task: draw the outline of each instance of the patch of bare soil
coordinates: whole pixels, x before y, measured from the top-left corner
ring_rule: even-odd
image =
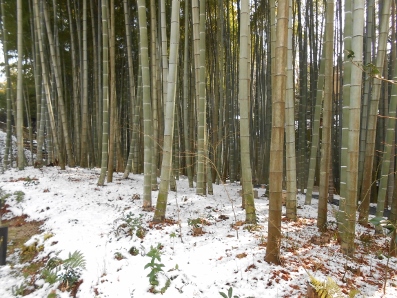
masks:
[[[8,240],[6,261],[10,262],[10,256],[18,251],[18,263],[27,264],[22,270],[21,273],[27,278],[26,280],[29,287],[26,287],[23,291],[23,295],[27,295],[31,293],[35,290],[35,274],[41,271],[41,269],[45,264],[45,260],[40,260],[32,262],[37,255],[39,250],[35,245],[33,249],[24,245],[33,236],[41,233],[40,227],[43,225],[44,221],[29,221],[27,215],[22,215],[6,220],[2,220],[2,226],[8,226]],[[9,212],[8,205],[4,205],[0,210],[0,216]],[[14,258],[12,262],[16,262]]]
[[[2,220],[2,226],[8,226],[8,238],[7,257],[11,254],[15,252],[15,250],[19,248],[19,249],[23,250],[24,243],[30,239],[34,235],[41,233],[40,228],[43,225],[44,221],[29,221],[27,215],[20,216],[14,217],[8,220]],[[9,212],[7,203],[0,210],[0,217],[4,214]]]

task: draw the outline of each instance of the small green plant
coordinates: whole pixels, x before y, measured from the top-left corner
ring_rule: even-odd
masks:
[[[139,249],[134,246],[132,246],[129,251],[129,253],[133,256],[137,256],[139,253]]]
[[[310,283],[319,297],[324,298],[344,298],[345,296],[342,291],[340,287],[337,284],[331,277],[327,277],[327,281],[322,281],[317,279],[311,275],[310,276]],[[351,291],[350,289],[348,296],[350,298],[354,298],[357,294],[361,293],[356,289],[352,289]]]
[[[59,266],[63,263],[63,260],[60,258],[56,256],[57,257],[50,258],[47,263],[46,268],[49,268],[47,269],[52,270]]]
[[[50,258],[42,272],[42,276],[46,282],[52,284],[58,281],[60,281],[66,289],[73,287],[79,280],[83,269],[85,269],[86,262],[83,255],[79,250],[69,254],[67,259],[63,260],[57,257]]]
[[[323,281],[319,280],[312,276],[310,276],[310,283],[319,297],[329,298],[333,297],[337,298],[341,298],[344,297],[342,293],[340,288],[332,278],[328,277],[326,281]]]
[[[73,287],[73,285],[77,283],[81,275],[81,271],[79,269],[75,268],[67,268],[66,270],[61,273],[58,277],[62,284],[65,285],[65,288],[68,289],[72,287]]]
[[[138,238],[143,239],[146,233],[146,232],[142,225],[143,225],[143,214],[139,214],[139,216],[137,216],[131,212],[127,214],[123,215],[123,217],[116,219],[115,222],[122,222],[115,228],[115,233],[117,236],[121,234],[128,235],[131,237],[135,234]]]
[[[28,186],[37,185],[39,184],[39,182],[37,178],[30,178],[30,176],[28,176],[23,180],[25,180],[24,184],[23,182],[24,186]]]
[[[227,294],[223,292],[219,292],[220,295],[225,298],[239,298],[239,296],[235,295],[233,295],[233,289],[231,286],[228,290]]]
[[[206,219],[209,220],[215,220],[215,217],[210,213],[209,212],[206,216]]]
[[[76,251],[72,253],[74,254],[69,254],[68,258],[63,262],[64,267],[71,268],[80,268],[85,269],[86,262],[84,257],[82,253],[80,251]]]
[[[369,221],[377,227],[380,227],[387,230],[387,234],[391,236],[391,243],[390,243],[388,255],[386,255],[381,252],[377,253],[377,257],[381,260],[385,257],[387,258],[386,268],[385,272],[384,281],[383,291],[385,295],[387,280],[388,282],[388,276],[390,257],[396,255],[397,233],[397,229],[396,222],[393,222],[389,220],[386,220],[382,217],[375,217]]]
[[[47,282],[52,285],[58,281],[58,271],[56,270],[51,270],[48,268],[44,268],[42,271],[41,275],[43,279]]]
[[[116,260],[120,260],[125,259],[124,255],[122,253],[118,252],[117,251],[114,255],[114,257]]]
[[[24,199],[25,193],[22,191],[16,191],[15,190],[14,195],[16,199],[17,203],[21,203]]]
[[[160,263],[161,261],[161,250],[162,246],[160,243],[155,247],[151,246],[150,251],[145,255],[151,258],[151,261],[144,266],[144,270],[148,268],[152,271],[146,276],[149,277],[149,282],[151,286],[150,292],[155,293],[159,293],[163,294],[169,287],[171,283],[170,279],[165,275],[163,270],[164,264]],[[158,280],[159,274],[160,273],[161,273],[165,276],[166,280],[165,284],[159,291],[155,288],[160,285],[159,278]],[[157,260],[158,262],[155,261]]]
[[[62,263],[63,268],[59,276],[59,280],[64,284],[66,285],[66,289],[74,285],[79,279],[80,278],[82,269],[85,269],[86,262],[84,257],[82,253],[80,251],[76,251],[71,254],[69,253],[68,259],[64,260],[63,265]]]
[[[170,237],[172,240],[173,244],[172,248],[174,249],[175,239],[177,236],[176,232],[172,232],[171,234],[170,232]]]
[[[380,227],[387,230],[387,234],[392,234],[397,228],[390,220],[387,220],[382,217],[375,217],[369,220],[375,227]],[[397,243],[397,237],[395,237],[394,241]]]
[[[199,218],[195,218],[197,219],[188,219],[188,225],[191,226],[193,236],[198,236],[204,234],[203,229],[204,224],[206,224],[207,223],[205,219]]]
[[[161,263],[157,263],[155,262],[156,260],[161,261],[161,253],[159,249],[151,246],[151,247],[150,251],[146,254],[146,256],[151,257],[151,261],[145,265],[144,269],[149,268],[151,269],[151,272],[146,276],[149,277],[149,283],[153,286],[157,286],[159,285],[158,278],[158,273],[163,271],[161,268],[165,266]]]
[[[146,234],[146,230],[144,228],[140,227],[136,230],[135,234],[138,238],[142,239],[144,238]]]
[[[26,290],[27,290],[27,285],[26,281],[25,281],[20,284],[21,285],[16,285],[12,287],[12,295],[15,296],[22,296],[24,295]]]
[[[197,228],[202,227],[203,221],[201,218],[191,219],[189,217],[188,221],[188,225],[192,227]]]

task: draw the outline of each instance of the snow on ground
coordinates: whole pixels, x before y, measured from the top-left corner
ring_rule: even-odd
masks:
[[[397,258],[385,258],[388,238],[378,236],[368,237],[373,240],[370,247],[365,246],[359,235],[374,235],[374,228],[357,227],[356,256],[354,260],[343,257],[336,239],[334,212],[333,207],[329,205],[329,237],[323,244],[316,226],[317,201],[313,200],[313,206],[304,206],[304,196],[298,199],[298,222],[289,222],[283,216],[282,229],[282,266],[271,265],[264,261],[267,237],[268,200],[265,196],[265,189],[257,189],[260,197],[255,200],[258,225],[242,225],[245,215],[238,192],[241,187],[237,184],[214,185],[214,195],[201,196],[195,195],[195,189],[190,189],[186,178],[182,177],[177,183],[178,191],[169,193],[167,209],[167,225],[152,225],[153,212],[142,211],[143,175],[130,175],[129,179],[122,179],[122,173],[115,173],[113,182],[101,187],[97,186],[100,169],[67,168],[63,171],[56,167],[45,167],[39,170],[28,166],[24,171],[9,170],[0,176],[0,187],[3,192],[11,194],[22,190],[25,194],[23,200],[17,200],[17,195],[11,195],[6,201],[8,212],[3,216],[3,220],[26,214],[29,220],[43,221],[41,234],[34,235],[27,245],[35,241],[44,247],[36,256],[35,261],[57,256],[65,260],[71,252],[80,251],[85,257],[86,267],[81,276],[82,281],[76,297],[86,298],[93,297],[152,297],[148,276],[150,269],[143,269],[151,259],[146,255],[152,247],[160,246],[161,256],[164,272],[172,283],[161,297],[221,297],[220,292],[226,293],[230,286],[237,297],[306,297],[309,274],[319,279],[333,278],[345,292],[355,287],[362,293],[357,297],[397,297]],[[25,265],[18,264],[18,255],[14,254],[7,259],[7,265],[0,267],[0,297],[13,297],[12,289],[33,278],[24,278],[20,272]],[[70,297],[70,293],[58,290],[59,282],[51,285],[43,280],[41,274],[37,274],[34,282],[36,290],[24,297],[45,297],[53,291],[60,297]],[[146,234],[143,239],[123,234],[121,225],[128,215],[138,220],[141,213]],[[195,237],[187,221],[201,217],[208,225],[203,225],[204,233]],[[132,245],[140,251],[136,256],[129,254]],[[388,267],[385,296],[382,288]],[[158,192],[153,192],[153,205],[155,205]],[[54,234],[51,238],[44,240],[44,235]],[[160,280],[164,282],[164,276],[160,275]]]

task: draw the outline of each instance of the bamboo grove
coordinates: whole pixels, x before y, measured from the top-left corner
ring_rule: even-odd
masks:
[[[247,224],[257,222],[252,186],[266,185],[269,193],[268,245],[265,260],[275,263],[280,262],[282,191],[287,191],[286,216],[293,221],[297,218],[296,195],[306,190],[306,204],[311,204],[314,185],[319,187],[318,227],[322,232],[327,226],[327,204],[334,194],[340,195],[338,220],[342,251],[351,257],[354,253],[355,221],[367,225],[370,202],[377,202],[376,216],[383,216],[384,209],[391,207],[390,221],[397,220],[397,206],[395,182],[395,137],[397,93],[396,76],[396,1],[382,0],[333,1],[257,0],[158,0],[1,0],[1,38],[4,55],[4,82],[1,97],[1,112],[6,120],[7,140],[2,166],[6,170],[12,163],[11,134],[15,132],[18,142],[17,167],[22,170],[27,164],[23,151],[24,139],[37,140],[37,153],[33,162],[36,167],[52,163],[62,167],[101,167],[98,186],[112,181],[113,172],[144,174],[143,209],[152,210],[152,191],[159,190],[153,221],[165,220],[168,192],[176,190],[176,180],[184,174],[198,195],[212,195],[214,183],[241,183]],[[24,134],[23,127],[28,127],[29,134]]]

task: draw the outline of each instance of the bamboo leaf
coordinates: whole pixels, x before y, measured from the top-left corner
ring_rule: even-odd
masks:
[[[354,58],[355,56],[354,51],[350,50],[346,50],[348,54],[347,53],[347,58],[350,59]]]
[[[384,221],[383,217],[375,217],[369,220],[370,222],[371,223],[376,226],[381,224],[382,221]]]

